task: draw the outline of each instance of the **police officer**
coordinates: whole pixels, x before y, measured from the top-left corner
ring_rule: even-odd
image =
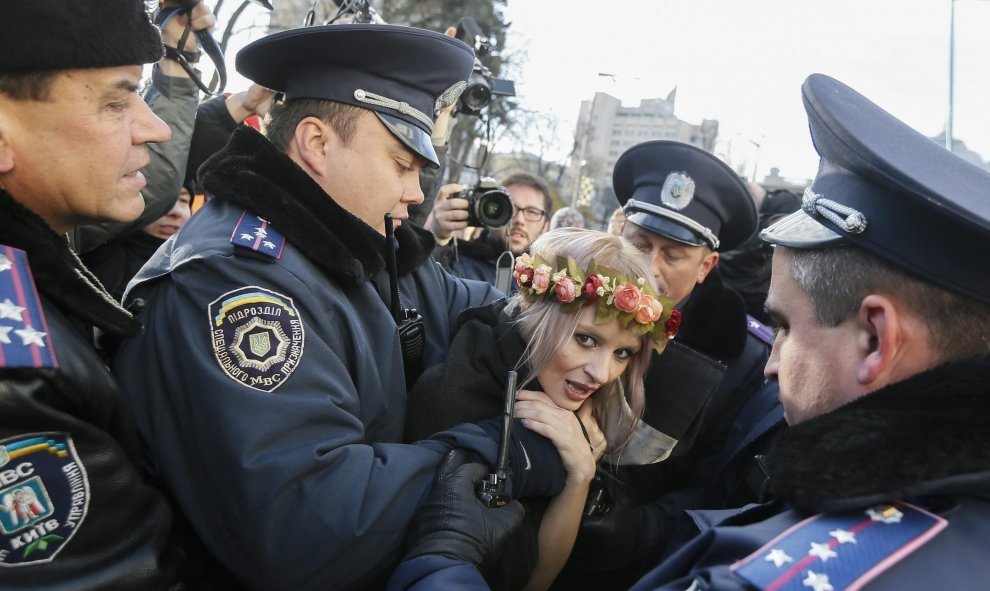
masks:
[[[763,482],[758,456],[783,421],[775,389],[765,385],[762,370],[769,356],[772,332],[747,314],[741,296],[724,286],[716,268],[722,251],[735,249],[756,231],[756,207],[745,183],[720,159],[697,147],[673,141],[650,141],[632,147],[617,160],[612,181],[626,217],[622,235],[648,255],[658,285],[677,302],[683,321],[676,340],[722,365],[726,373],[716,388],[707,388],[693,378],[683,387],[673,387],[685,372],[705,364],[689,355],[674,365],[671,359],[655,359],[645,379],[647,399],[646,421],[675,440],[670,458],[654,465],[622,469],[618,480],[628,485],[611,493],[620,499],[608,513],[585,518],[568,571],[577,581],[598,574],[597,584],[609,588],[624,588],[654,564],[659,552],[698,532],[693,522],[677,523],[684,509],[733,507],[759,500]],[[673,347],[670,352],[681,357],[681,351]],[[594,555],[606,557],[600,561],[591,560]]]
[[[139,0],[78,0],[5,3],[0,36],[0,425],[0,584],[3,588],[116,589],[168,589],[176,582],[178,561],[168,545],[172,513],[159,492],[144,484],[134,463],[140,455],[135,434],[116,385],[93,345],[94,328],[117,338],[139,331],[137,322],[107,294],[70,249],[64,234],[82,224],[100,221],[131,222],[144,212],[142,169],[149,163],[148,143],[168,141],[170,132],[136,93],[144,64],[158,61],[163,55],[162,38]]]
[[[802,209],[767,229],[762,237],[776,246],[767,308],[781,326],[765,374],[780,383],[780,394],[790,428],[780,435],[768,460],[779,501],[742,510],[692,542],[638,583],[635,589],[937,589],[984,589],[990,572],[983,549],[990,529],[990,346],[990,267],[981,255],[990,237],[990,172],[953,155],[840,82],[817,73],[807,79],[802,89],[814,144],[821,157],[818,175],[803,197]]]
[[[235,67],[248,79],[286,95],[270,112],[265,136],[245,126],[236,130],[227,146],[203,165],[198,178],[211,199],[141,270],[124,298],[145,325],[143,333],[122,345],[114,367],[133,405],[152,470],[165,484],[205,547],[196,557],[212,554],[245,586],[262,589],[377,587],[400,557],[407,525],[428,491],[436,468],[450,447],[468,448],[493,465],[500,424],[465,425],[415,445],[402,444],[406,393],[405,367],[399,327],[421,331],[421,360],[425,367],[443,360],[460,310],[490,301],[497,295],[488,285],[455,280],[432,261],[433,236],[405,222],[408,206],[422,201],[418,170],[439,163],[429,137],[434,118],[456,99],[473,67],[474,55],[461,41],[428,31],[398,26],[353,24],[304,28],[278,33],[252,43],[238,54]],[[519,427],[512,445],[514,495],[552,494],[563,485],[563,468],[550,442]],[[419,311],[421,325],[405,323],[400,309],[393,312],[389,259],[394,257],[398,308]],[[396,222],[395,243],[386,239],[386,213]]]

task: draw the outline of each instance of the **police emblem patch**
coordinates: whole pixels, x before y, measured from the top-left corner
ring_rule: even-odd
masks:
[[[213,348],[217,362],[228,377],[251,388],[267,392],[275,391],[299,365],[304,349],[304,330],[301,318],[291,298],[270,290],[254,286],[248,286],[224,294],[211,303],[208,310]]]
[[[664,205],[676,210],[680,210],[687,206],[693,198],[695,189],[695,183],[692,178],[682,171],[668,174],[661,191],[661,200]]]
[[[49,562],[64,548],[79,529],[87,513],[89,498],[89,485],[85,468],[79,460],[70,436],[64,433],[32,433],[0,440],[0,449],[6,461],[0,471],[0,567],[12,567]]]

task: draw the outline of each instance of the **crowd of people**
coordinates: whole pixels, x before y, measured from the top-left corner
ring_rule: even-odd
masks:
[[[173,17],[154,20],[141,0],[14,2],[0,55],[0,588],[21,589],[907,589],[981,589],[987,572],[983,539],[990,530],[990,413],[983,412],[990,369],[990,268],[977,254],[990,238],[990,172],[951,154],[833,77],[811,73],[801,88],[820,171],[802,196],[749,185],[716,156],[688,144],[663,140],[638,143],[617,160],[612,179],[619,205],[604,228],[592,228],[576,209],[553,207],[554,188],[536,175],[516,171],[501,178],[512,214],[502,227],[470,228],[466,185],[443,184],[421,226],[410,213],[424,201],[420,172],[442,169],[449,117],[476,64],[472,48],[447,33],[383,24],[316,25],[263,36],[237,53],[235,65],[252,87],[201,102],[195,81],[196,35],[217,21],[203,1],[162,2]]]

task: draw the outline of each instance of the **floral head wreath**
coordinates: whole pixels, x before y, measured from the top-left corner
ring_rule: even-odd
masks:
[[[541,258],[524,253],[516,259],[513,275],[520,288],[519,294],[529,302],[557,301],[565,312],[576,312],[586,305],[595,305],[595,324],[603,324],[617,318],[623,326],[637,336],[648,334],[657,352],[662,352],[667,342],[675,336],[681,321],[681,316],[671,299],[656,294],[642,277],[632,280],[612,269],[597,266],[593,260],[587,270],[582,270],[573,258],[557,257],[555,268]]]

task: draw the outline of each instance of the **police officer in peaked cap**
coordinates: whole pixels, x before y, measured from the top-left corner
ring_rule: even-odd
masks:
[[[780,434],[766,460],[776,501],[716,515],[695,511],[694,520],[719,522],[631,587],[635,591],[705,587],[725,591],[778,588],[897,590],[942,588],[982,590],[990,574],[984,549],[990,529],[990,271],[984,256],[990,236],[990,172],[945,150],[841,82],[816,73],[805,81],[802,92],[814,144],[821,157],[818,174],[804,195],[802,209],[765,230],[761,237],[776,245],[767,309],[781,324],[765,374],[778,382],[789,428]],[[492,525],[478,520],[472,529],[455,523],[464,538],[498,539]],[[418,579],[420,584],[435,583],[449,568]],[[461,571],[460,588],[471,588]]]
[[[201,166],[198,179],[211,199],[140,272],[125,295],[125,303],[143,301],[143,333],[121,345],[116,364],[122,385],[130,397],[152,466],[207,549],[192,558],[200,561],[211,554],[242,584],[252,588],[378,588],[400,557],[407,526],[432,483],[437,467],[450,447],[466,448],[494,465],[499,423],[459,426],[442,437],[411,445],[403,444],[408,369],[416,361],[426,368],[443,360],[460,311],[492,301],[499,295],[486,284],[454,279],[432,260],[433,235],[405,222],[410,205],[420,203],[419,169],[439,165],[429,137],[437,116],[456,100],[473,68],[474,54],[462,41],[429,31],[393,25],[350,24],[293,29],[259,39],[238,52],[235,66],[245,77],[285,95],[269,112],[264,135],[245,127],[237,129],[226,147]],[[553,444],[521,427],[510,445],[516,495],[551,493],[563,487],[563,469]],[[399,326],[404,334],[422,335],[422,348],[404,357]],[[395,221],[394,240],[387,241],[386,213]],[[396,284],[387,271],[394,256]]]
[[[682,509],[741,504],[759,499],[759,491],[744,483],[750,471],[759,471],[753,457],[767,445],[771,436],[782,424],[774,388],[766,386],[762,370],[769,356],[771,332],[747,314],[742,298],[723,284],[716,268],[721,251],[734,249],[752,236],[757,228],[756,207],[747,187],[737,174],[715,156],[695,146],[673,141],[649,141],[629,148],[617,161],[613,173],[613,186],[627,218],[622,235],[647,254],[658,285],[676,301],[683,320],[675,341],[694,351],[672,348],[652,363],[645,379],[647,399],[645,421],[678,441],[671,458],[655,465],[621,469],[636,504],[630,511],[623,505],[598,519],[586,518],[577,546],[589,556],[612,548],[608,561],[581,561],[580,570],[609,571],[600,577],[603,584],[645,572],[666,543],[678,543],[669,535],[671,519]],[[696,376],[706,375],[715,363],[723,365],[726,371],[716,388]],[[657,502],[677,490],[677,501]],[[587,580],[592,573],[580,572],[574,577]]]

